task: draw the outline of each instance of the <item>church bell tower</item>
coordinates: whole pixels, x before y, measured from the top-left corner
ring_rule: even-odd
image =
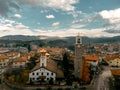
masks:
[[[78,32],[78,35],[76,37],[75,50],[75,54],[74,67],[74,74],[76,78],[80,78],[80,74],[82,67],[82,56],[83,52],[82,43],[82,38]]]

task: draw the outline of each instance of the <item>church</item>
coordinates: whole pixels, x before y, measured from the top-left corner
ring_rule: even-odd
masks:
[[[50,53],[49,55],[45,49],[42,49],[40,52],[40,54],[39,63],[33,68],[29,74],[29,81],[31,81],[35,83],[39,83],[37,82],[44,83],[42,82],[47,83],[49,83],[50,79],[51,81],[52,79],[53,83],[57,83],[57,81],[62,80],[64,78],[64,74],[62,70],[57,66],[57,62],[53,60],[50,59]]]

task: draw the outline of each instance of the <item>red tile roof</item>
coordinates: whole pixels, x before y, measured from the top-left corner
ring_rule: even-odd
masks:
[[[95,61],[99,60],[99,56],[95,55],[87,55],[86,57],[85,55],[85,60],[94,61]]]
[[[4,55],[0,55],[0,59],[9,59],[9,57]]]

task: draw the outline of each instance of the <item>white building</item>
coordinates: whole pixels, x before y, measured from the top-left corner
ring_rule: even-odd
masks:
[[[50,56],[47,52],[46,54],[46,50],[43,49],[39,52],[41,53],[40,58],[40,63],[39,63],[33,68],[29,74],[29,80],[32,80],[34,82],[39,82],[37,81],[42,82],[50,82],[48,81],[52,79],[54,82],[55,82],[57,78],[64,78],[64,75],[61,69],[57,67],[57,63],[54,61],[49,59],[49,55]]]

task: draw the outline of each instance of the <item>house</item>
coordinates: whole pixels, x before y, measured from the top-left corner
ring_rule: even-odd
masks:
[[[112,68],[111,70],[111,74],[114,76],[119,76],[120,78],[120,68]]]
[[[117,55],[115,54],[106,54],[105,57],[105,61],[108,63],[110,63],[108,62],[117,58]]]
[[[101,64],[101,57],[100,57],[97,55],[86,55],[85,57],[85,61],[89,63],[90,63],[90,69],[93,73],[94,71],[94,74],[98,74],[101,70],[99,64],[100,62]]]
[[[120,67],[120,58],[116,58],[116,59],[109,61],[109,65],[112,67]]]
[[[9,56],[9,59],[12,60],[20,57],[20,53],[18,52],[10,52],[6,54],[8,55],[6,56]]]
[[[9,52],[9,49],[7,48],[0,48],[0,53],[5,53]]]
[[[29,59],[29,56],[26,54],[21,55],[20,57],[13,60],[13,64],[12,67],[15,68],[22,68],[20,67],[24,68]]]
[[[57,67],[57,63],[53,60],[49,59],[50,56],[45,49],[42,49],[40,52],[40,56],[39,60],[40,60],[38,64],[33,68],[29,74],[29,81],[36,82],[41,82],[39,83],[46,82],[48,83],[51,79],[55,84],[56,80],[59,80],[64,78],[64,76],[63,71],[59,68]]]
[[[99,61],[99,56],[97,55],[86,55],[85,58],[86,61],[90,63],[94,66],[97,66]]]
[[[112,80],[113,85],[116,87],[120,88],[120,68],[111,68]]]
[[[9,57],[5,55],[0,55],[0,67],[2,68],[6,67],[9,63]]]

